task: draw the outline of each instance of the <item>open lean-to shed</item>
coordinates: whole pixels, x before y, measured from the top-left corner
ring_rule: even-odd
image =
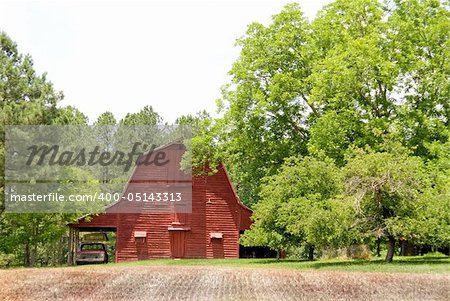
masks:
[[[80,232],[111,231],[116,233],[115,252],[115,262],[160,258],[239,258],[239,234],[250,227],[252,211],[241,203],[233,187],[224,165],[219,163],[217,172],[211,175],[196,175],[188,178],[169,164],[158,168],[153,166],[137,165],[125,189],[124,194],[137,191],[146,192],[146,181],[138,181],[139,176],[148,173],[153,173],[152,178],[158,178],[162,181],[174,181],[166,176],[171,173],[179,181],[187,180],[192,186],[192,211],[188,213],[171,213],[149,212],[125,213],[115,212],[114,206],[107,208],[105,213],[82,218],[76,223],[70,224],[69,253],[69,263],[73,263],[76,250],[78,246]],[[172,160],[179,162],[185,150],[184,146],[179,143],[172,143],[163,148]],[[165,170],[172,167],[171,171]],[[136,181],[134,185],[129,184]]]

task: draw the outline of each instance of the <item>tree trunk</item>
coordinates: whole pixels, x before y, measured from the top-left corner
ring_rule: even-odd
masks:
[[[65,243],[64,236],[61,236],[60,241],[59,239],[58,255],[58,259],[57,264],[60,265],[64,264],[64,247]]]
[[[313,261],[314,259],[314,245],[309,245],[308,250],[308,259],[309,261]]]
[[[400,240],[399,242],[400,246],[400,256],[405,256],[406,254],[406,242],[404,240]]]
[[[381,242],[381,238],[377,238],[376,243],[376,256],[379,257],[381,256],[381,248],[380,244]]]
[[[36,266],[37,258],[37,244],[38,243],[34,242],[31,249],[30,256],[30,266]]]
[[[37,254],[37,228],[36,224],[34,224],[32,229],[31,246],[32,247],[30,251],[30,265],[32,266],[36,266]]]
[[[30,248],[28,240],[25,244],[24,257],[24,266],[29,267],[30,265]]]
[[[388,248],[385,260],[387,263],[391,263],[393,259],[395,248],[395,243],[396,241],[394,237],[392,236],[388,236],[387,248]]]

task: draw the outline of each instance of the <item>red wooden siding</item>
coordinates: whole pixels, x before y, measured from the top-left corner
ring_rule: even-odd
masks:
[[[77,224],[72,224],[69,226],[75,228],[116,227],[116,261],[125,261],[152,258],[171,258],[175,257],[194,258],[237,258],[239,254],[239,232],[249,228],[251,224],[251,211],[240,202],[233,188],[224,166],[220,164],[218,172],[210,176],[193,176],[192,181],[192,213],[112,213],[107,210],[105,214],[92,216],[90,221],[81,218]],[[168,168],[140,165],[135,170],[130,180],[140,179],[188,181],[192,178],[184,174],[177,168],[170,167]],[[165,148],[171,160],[179,160],[185,149],[179,144],[172,144]],[[145,190],[145,183],[137,185],[129,185],[125,192],[126,194],[131,189]],[[146,231],[146,238],[134,238],[135,231]],[[211,238],[211,233],[221,233],[223,238]]]

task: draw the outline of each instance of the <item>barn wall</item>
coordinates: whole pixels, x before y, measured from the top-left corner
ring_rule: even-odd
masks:
[[[206,225],[208,234],[207,241],[207,258],[237,258],[239,254],[238,242],[239,238],[240,208],[230,186],[224,169],[220,166],[218,173],[207,178],[206,205]],[[223,239],[210,239],[209,234],[213,232],[223,233]]]
[[[166,226],[171,222],[170,214],[121,214],[119,218],[117,234],[117,261],[128,261],[152,258],[170,258],[170,251],[169,234]],[[134,238],[134,231],[147,231],[147,238]]]
[[[241,211],[241,218],[240,231],[243,231],[249,229],[252,223],[251,215],[252,217],[252,212],[250,209],[246,208],[242,208]]]
[[[186,258],[206,258],[206,238],[207,234],[206,223],[206,176],[194,177],[192,196],[192,214],[186,214],[185,220],[187,225],[191,227],[191,231],[186,232]]]
[[[166,160],[170,161],[166,164],[161,166],[157,166],[153,164],[147,166],[145,165],[138,165],[133,174],[131,178],[132,181],[137,180],[154,180],[167,181],[165,180],[174,181],[191,181],[191,175],[187,174],[180,169],[179,163],[185,151],[185,147],[181,144],[172,144],[163,149],[166,156]],[[156,154],[157,150],[153,153]]]

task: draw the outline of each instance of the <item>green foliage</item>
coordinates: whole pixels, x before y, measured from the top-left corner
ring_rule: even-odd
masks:
[[[267,26],[257,23],[249,24],[246,34],[237,41],[242,53],[231,69],[232,82],[224,88],[219,108],[224,112],[217,135],[222,157],[227,159],[228,168],[244,202],[251,205],[259,200],[260,179],[275,174],[285,158],[300,155],[328,156],[336,160],[336,164],[343,167],[345,150],[352,145],[363,147],[367,145],[378,151],[385,135],[396,133],[397,139],[420,157],[428,158],[432,155],[426,145],[434,141],[445,142],[449,137],[450,60],[449,49],[450,19],[448,3],[438,0],[381,2],[374,0],[336,0],[322,9],[315,20],[308,22],[297,5],[287,5]]]
[[[119,123],[128,126],[151,125],[157,125],[162,123],[162,120],[158,113],[154,111],[152,107],[150,106],[145,106],[140,112],[136,113],[128,113]]]
[[[245,245],[265,245],[275,249],[285,248],[303,243],[307,243],[316,247],[327,246],[336,246],[342,244],[346,241],[349,234],[351,223],[351,208],[344,200],[336,198],[341,192],[341,180],[339,170],[330,159],[322,161],[311,157],[297,158],[288,158],[278,174],[264,178],[260,195],[262,200],[255,205],[253,219],[255,221],[250,230],[245,232],[241,239],[241,243]]]
[[[117,121],[112,112],[107,111],[107,112],[102,113],[97,119],[95,123],[95,125],[104,126],[109,125],[113,125],[117,124]]]
[[[368,130],[364,123],[359,122],[358,118],[353,111],[345,111],[338,113],[335,111],[328,111],[315,121],[309,130],[310,134],[310,139],[308,143],[308,150],[310,154],[319,157],[324,155],[330,158],[334,158],[338,166],[344,165],[345,154],[348,148],[353,145],[360,146],[366,145],[369,141],[366,141],[368,134]]]
[[[12,254],[4,254],[0,252],[0,268],[6,268],[12,266],[12,265],[14,262],[14,255]]]
[[[214,121],[206,111],[200,111],[195,116],[189,115],[184,115],[178,118],[175,123],[182,127],[189,127],[192,133],[191,139],[187,139],[184,143],[187,149],[183,157],[181,164],[183,169],[191,169],[196,174],[203,174],[214,173],[220,161],[221,161],[219,147],[217,141],[218,123]]]
[[[444,246],[450,244],[450,141],[445,144],[434,143],[428,146],[429,151],[435,155],[434,159],[429,161],[425,170],[429,185],[424,187],[417,201],[415,216],[398,219],[402,227],[396,226],[392,228],[395,232],[412,241],[419,243],[425,243],[431,245],[440,245]]]
[[[81,112],[77,109],[71,106],[66,106],[68,107],[58,108],[57,107],[55,116],[51,119],[50,123],[54,125],[84,125],[88,124],[88,117]]]
[[[243,49],[239,58],[234,64],[230,72],[233,84],[224,90],[222,100],[224,113],[219,141],[223,141],[223,157],[227,158],[227,164],[232,177],[237,184],[237,189],[243,201],[248,204],[256,202],[258,198],[260,178],[274,174],[286,157],[306,153],[307,131],[303,123],[309,110],[316,110],[309,103],[305,94],[309,88],[304,80],[309,73],[309,52],[306,42],[309,32],[309,26],[298,6],[293,4],[287,6],[280,14],[273,16],[271,25],[267,26],[257,23],[249,25],[246,34],[236,42]]]
[[[54,90],[52,84],[46,79],[46,75],[37,75],[33,68],[33,61],[29,55],[23,55],[18,52],[17,46],[4,32],[0,32],[0,158],[1,186],[0,203],[0,253],[3,259],[7,258],[9,264],[14,265],[22,264],[27,265],[37,265],[39,261],[51,264],[61,263],[63,259],[63,254],[53,251],[60,241],[61,237],[67,230],[65,226],[67,222],[74,220],[74,215],[68,214],[15,214],[3,212],[4,186],[4,135],[5,125],[69,124],[87,124],[87,117],[75,108],[71,107],[57,107],[57,103],[63,98],[62,93]]]
[[[424,185],[424,169],[422,161],[416,157],[411,157],[404,153],[393,153],[385,152],[381,153],[361,150],[356,151],[353,158],[350,158],[344,170],[344,174],[346,182],[346,190],[349,195],[354,196],[357,208],[363,213],[370,213],[365,215],[377,214],[377,219],[387,219],[399,214],[407,214],[414,200],[418,198],[420,191]],[[380,225],[374,224],[374,232],[385,230],[385,225]]]
[[[401,90],[399,97],[404,104],[399,115],[406,143],[415,150],[415,154],[422,156],[430,156],[426,144],[435,141],[446,141],[450,124],[450,107],[449,103],[450,91],[450,10],[448,2],[433,0],[427,0],[421,1],[412,0],[408,1],[395,1],[395,9],[389,17],[388,23],[389,27],[388,38],[395,51],[391,51],[391,58],[399,67],[400,72],[397,85]]]
[[[412,156],[401,147],[397,147],[388,152],[375,152],[367,150],[356,149],[344,169],[346,194],[353,198],[355,206],[355,217],[361,232],[369,236],[382,237],[392,240],[407,237],[408,227],[403,220],[415,221],[424,208],[420,208],[420,200],[426,196],[422,193],[429,187],[423,162],[420,158]],[[385,259],[392,260],[393,253]],[[432,199],[427,198],[427,202],[433,203]],[[394,252],[392,244],[390,251]]]

